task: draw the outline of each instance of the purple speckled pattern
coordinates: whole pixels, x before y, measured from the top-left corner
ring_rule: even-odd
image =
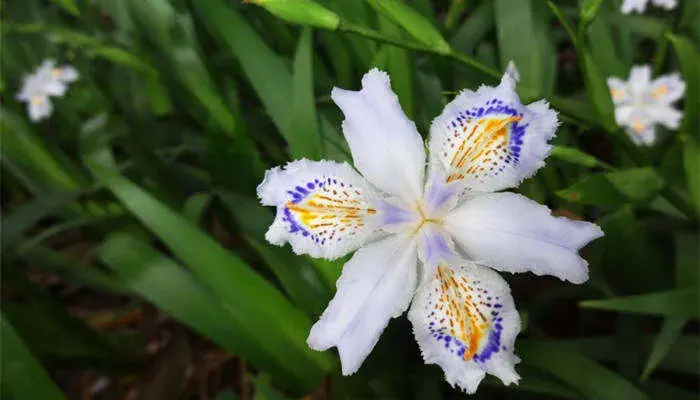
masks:
[[[325,245],[329,242],[339,242],[350,236],[356,235],[357,231],[365,226],[364,217],[377,211],[367,206],[362,190],[336,176],[320,176],[304,183],[295,185],[286,191],[288,195],[288,202],[284,205],[282,221],[286,223],[289,233],[307,237],[319,246]]]
[[[433,290],[429,295],[426,312],[428,317],[428,332],[435,341],[440,342],[446,351],[466,361],[473,361],[477,363],[485,363],[495,354],[508,348],[501,343],[503,328],[503,319],[501,315],[502,304],[500,296],[493,296],[480,279],[469,279],[456,273],[449,268],[440,265],[437,273],[438,281]]]

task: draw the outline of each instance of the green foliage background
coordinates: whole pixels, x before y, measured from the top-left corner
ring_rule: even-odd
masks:
[[[405,318],[394,320],[358,374],[341,378],[336,354],[310,351],[305,342],[310,327],[332,296],[342,263],[313,260],[267,244],[263,236],[274,215],[258,204],[254,191],[266,168],[296,158],[351,160],[340,130],[341,115],[329,98],[331,87],[358,88],[361,75],[374,66],[387,70],[404,109],[425,135],[431,121],[458,90],[497,83],[509,60],[515,61],[522,79],[518,89],[525,102],[546,97],[563,120],[546,167],[518,190],[564,215],[598,222],[607,235],[585,249],[592,279],[581,287],[527,274],[507,276],[525,323],[517,347],[523,379],[517,388],[487,378],[476,396],[485,399],[695,399],[698,386],[698,217],[700,210],[700,2],[682,0],[675,11],[621,16],[618,1],[462,0],[317,0],[332,13],[318,19],[310,1],[258,0],[265,7],[228,0],[2,0],[2,116],[0,121],[2,174],[2,396],[8,399],[56,399],[65,397],[46,372],[62,366],[134,373],[145,360],[143,339],[137,335],[110,334],[89,328],[69,313],[57,298],[26,278],[27,266],[56,274],[68,282],[135,303],[148,302],[255,368],[258,398],[297,398],[312,391],[329,375],[335,398],[466,398],[443,381],[439,368],[423,364]],[[687,85],[683,125],[678,132],[661,131],[656,146],[638,149],[615,124],[605,78],[611,75],[625,78],[633,64],[652,63],[656,75],[680,70]],[[24,106],[13,99],[23,77],[49,56],[77,67],[82,74],[64,98],[55,100],[52,118],[38,124],[29,123]],[[80,264],[62,253],[76,237],[90,245],[92,257]],[[229,233],[227,241],[212,234],[212,221]]]

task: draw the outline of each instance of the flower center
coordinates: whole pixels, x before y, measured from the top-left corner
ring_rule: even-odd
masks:
[[[416,206],[420,219],[417,224],[413,232],[415,234],[419,232],[426,224],[431,224],[440,225],[442,222],[441,218],[437,218],[433,216],[427,215],[426,214],[422,206],[420,204]]]

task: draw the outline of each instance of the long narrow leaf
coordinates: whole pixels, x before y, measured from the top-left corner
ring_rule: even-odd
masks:
[[[300,36],[295,56],[292,83],[292,110],[294,117],[291,123],[291,131],[294,140],[289,141],[290,154],[295,158],[307,157],[313,160],[319,159],[321,155],[321,144],[316,111],[313,80],[314,76],[313,71],[312,32],[311,28],[305,28]]]
[[[275,289],[240,259],[224,249],[210,237],[199,230],[184,218],[123,177],[93,166],[94,172],[124,205],[130,211],[149,229],[161,239],[180,260],[185,264],[226,303],[237,310],[240,317],[246,320],[250,327],[266,339],[269,347],[275,351],[287,354],[295,359],[295,366],[302,375],[300,386],[311,385],[319,379],[322,373],[331,367],[330,359],[326,354],[313,352],[307,348],[306,339],[311,322]]]
[[[0,347],[3,370],[2,383],[3,390],[7,390],[15,400],[33,400],[40,399],[44,400],[65,399],[66,397],[54,383],[39,363],[32,355],[22,339],[18,335],[14,328],[3,313],[0,317],[0,334],[3,343]]]
[[[587,300],[579,303],[581,307],[622,312],[656,315],[677,316],[700,317],[698,310],[698,287],[645,294],[632,296],[611,298],[602,300]]]
[[[569,350],[555,343],[535,342],[522,342],[517,345],[519,354],[523,357],[523,363],[543,370],[567,383],[579,391],[586,398],[593,398],[601,400],[617,400],[621,399],[638,400],[647,400],[648,398],[643,392],[614,372],[609,370],[580,354]]]
[[[306,391],[310,383],[305,371],[297,369],[296,363],[292,364],[285,361],[286,354],[277,352],[273,344],[269,342],[270,332],[256,330],[255,324],[248,320],[245,311],[240,309],[233,304],[223,302],[206,287],[198,283],[194,277],[172,260],[160,254],[149,246],[128,235],[119,233],[111,236],[104,242],[99,252],[101,259],[117,273],[131,290],[140,294],[176,318],[215,341],[226,349],[270,373],[280,382],[295,390]]]

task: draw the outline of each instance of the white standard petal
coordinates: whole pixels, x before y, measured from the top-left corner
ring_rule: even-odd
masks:
[[[686,84],[678,73],[669,74],[661,76],[652,82],[649,89],[651,98],[657,103],[670,104],[682,98],[685,92]]]
[[[47,96],[33,96],[27,104],[29,117],[30,121],[37,122],[49,117],[53,111],[53,107],[50,100]]]
[[[423,142],[413,122],[408,119],[402,110],[397,97],[391,90],[389,75],[374,68],[363,77],[361,91],[350,91],[334,87],[331,97],[344,113],[343,131],[352,153],[354,164],[361,173],[377,187],[398,197],[413,201],[419,200],[422,192],[423,176],[425,165],[425,154]]]
[[[68,65],[62,65],[62,66],[55,68],[52,72],[55,79],[62,82],[70,83],[75,81],[79,78],[79,74],[76,68],[72,66]]]
[[[378,229],[379,222],[377,208],[383,204],[375,195],[372,188],[348,164],[329,161],[314,162],[304,159],[287,164],[283,169],[279,167],[268,170],[263,181],[258,187],[257,191],[263,205],[277,206],[276,218],[266,234],[267,240],[276,245],[282,245],[286,242],[290,243],[295,253],[331,259],[338,258],[360,247]]]
[[[443,222],[447,231],[452,235],[456,245],[462,248],[471,260],[487,265],[499,270],[511,272],[532,272],[538,275],[550,275],[579,284],[585,282],[588,278],[587,262],[578,255],[578,250],[591,241],[604,234],[596,224],[552,216],[548,208],[518,194],[510,193],[495,193],[472,198],[446,216]]]
[[[628,89],[627,84],[624,80],[614,77],[609,77],[607,80],[608,87],[610,91],[611,97],[615,105],[620,105],[625,104],[631,101],[631,97]]]
[[[507,284],[496,272],[488,268],[468,262],[453,266],[440,265],[433,279],[418,289],[409,313],[409,318],[413,325],[414,333],[426,363],[438,364],[444,371],[446,380],[452,385],[457,385],[468,393],[474,393],[486,373],[494,375],[507,385],[518,382],[519,376],[513,367],[519,360],[513,353],[515,340],[522,326]]]
[[[640,66],[634,66],[630,71],[628,82],[628,89],[630,92],[630,96],[634,99],[642,99],[646,97],[651,83],[651,65],[642,65]]]
[[[663,8],[667,10],[670,10],[676,8],[677,4],[677,0],[651,0],[653,5]]]
[[[337,292],[319,320],[312,328],[307,341],[311,349],[324,350],[334,346],[338,348],[344,375],[349,375],[357,371],[375,345],[390,319],[400,316],[408,307],[415,290],[417,274],[417,258],[413,239],[406,235],[394,235],[359,249],[344,266],[342,274],[337,283]]]
[[[40,93],[59,97],[64,95],[67,89],[66,83],[59,80],[58,81],[56,71],[57,71],[55,59],[46,59],[42,63],[33,75],[33,83],[38,91],[42,92]]]
[[[431,168],[436,166],[444,171],[445,183],[458,182],[466,189],[479,192],[496,191],[515,186],[532,175],[542,166],[551,149],[548,142],[555,134],[558,124],[557,114],[542,100],[524,107],[515,91],[513,80],[506,74],[498,87],[481,86],[477,92],[465,91],[459,94],[432,123],[430,133],[430,148]]]
[[[648,0],[623,0],[621,8],[621,12],[624,14],[628,14],[634,11],[640,13],[644,13],[646,6]]]

